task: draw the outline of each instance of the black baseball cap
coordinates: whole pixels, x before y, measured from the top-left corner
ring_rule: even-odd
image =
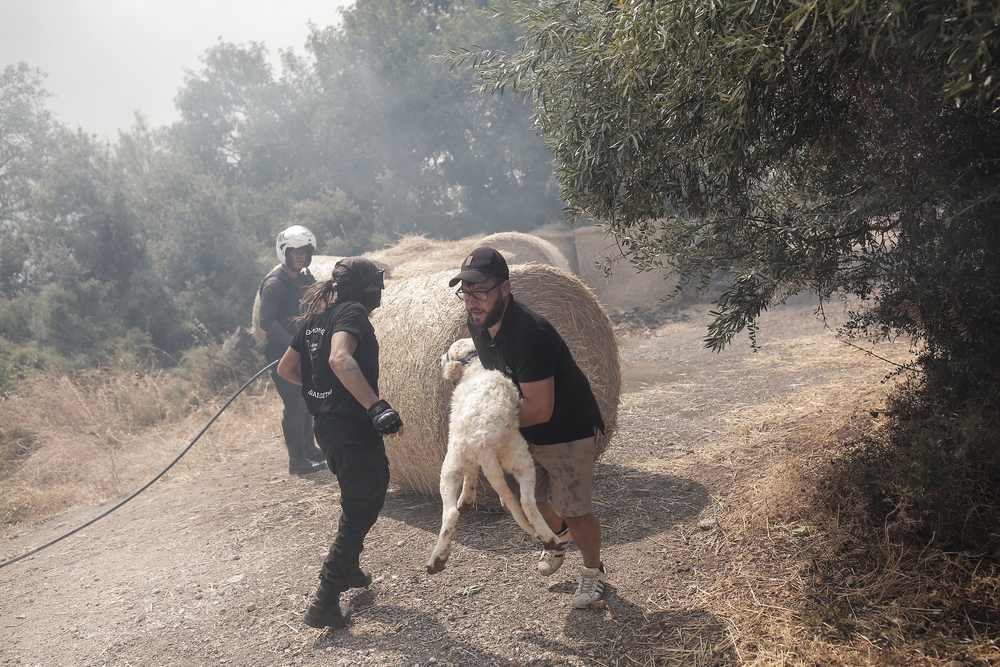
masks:
[[[505,258],[496,250],[486,245],[475,249],[462,263],[462,271],[449,281],[449,286],[453,286],[462,281],[467,281],[473,284],[484,282],[491,277],[497,277],[502,282],[509,279],[509,270]]]

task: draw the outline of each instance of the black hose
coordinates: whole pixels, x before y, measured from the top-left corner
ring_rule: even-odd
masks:
[[[237,390],[172,462],[151,480],[132,494],[103,513],[74,529],[38,547],[0,564],[0,568],[8,566],[57,543],[102,519],[132,500],[152,485],[171,469],[193,446],[229,405],[255,380],[278,363],[277,359],[260,370]]]

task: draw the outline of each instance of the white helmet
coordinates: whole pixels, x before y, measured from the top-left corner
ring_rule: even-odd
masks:
[[[309,251],[307,259],[304,266],[308,267],[311,262],[312,256],[316,248],[316,239],[312,232],[304,226],[298,225],[293,225],[278,234],[276,242],[276,254],[281,264],[290,268],[292,268],[291,260],[288,254],[288,250],[307,247]]]

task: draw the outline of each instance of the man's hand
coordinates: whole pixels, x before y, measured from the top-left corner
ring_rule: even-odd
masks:
[[[398,412],[393,409],[385,400],[380,399],[367,410],[368,414],[376,431],[381,435],[388,435],[396,433],[402,428],[403,423]]]

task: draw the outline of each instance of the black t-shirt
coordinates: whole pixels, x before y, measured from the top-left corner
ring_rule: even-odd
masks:
[[[586,376],[575,362],[566,343],[547,319],[515,301],[512,297],[505,311],[500,329],[495,338],[491,338],[488,331],[481,331],[467,323],[482,363],[486,368],[498,370],[517,384],[554,378],[555,401],[552,415],[549,421],[520,429],[523,436],[528,442],[537,445],[546,445],[573,441],[594,435],[595,426],[603,432],[605,428],[598,404]]]
[[[366,410],[343,385],[329,366],[331,339],[334,333],[344,331],[352,334],[359,340],[353,356],[372,389],[378,394],[379,365],[379,345],[365,307],[356,301],[339,301],[321,313],[308,316],[288,346],[301,355],[302,393],[310,413],[315,416],[329,414],[360,416],[368,422]]]

